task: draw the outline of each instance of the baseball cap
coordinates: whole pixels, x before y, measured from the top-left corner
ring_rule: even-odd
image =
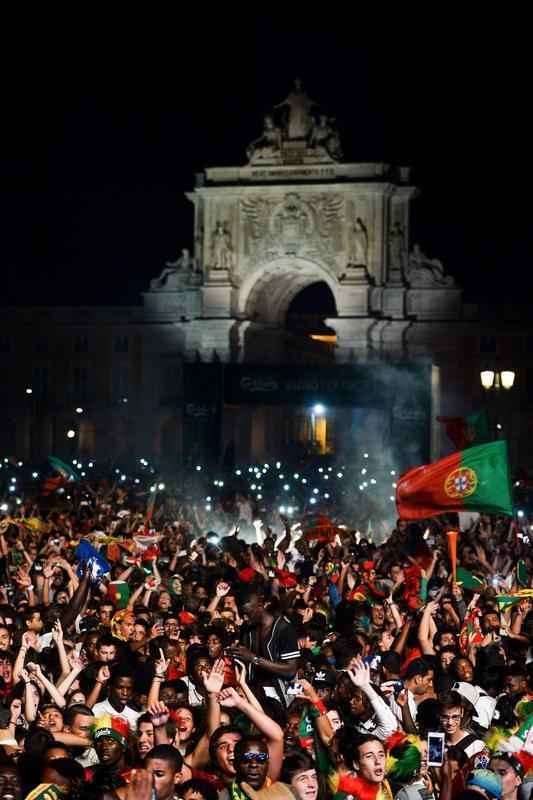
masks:
[[[493,753],[491,757],[491,761],[496,759],[505,761],[512,767],[519,777],[522,777],[524,774],[524,766],[517,757],[515,757],[512,753],[503,751],[498,751]]]
[[[466,785],[469,787],[476,786],[486,791],[490,796],[496,800],[500,800],[502,793],[502,785],[500,777],[494,772],[488,769],[477,769],[468,775]]]
[[[457,692],[463,697],[467,700],[475,707],[480,698],[480,693],[478,688],[466,682],[457,682],[452,685],[452,690]]]
[[[321,669],[316,672],[313,678],[312,682],[314,686],[323,687],[334,687],[337,681],[335,673],[331,670]]]

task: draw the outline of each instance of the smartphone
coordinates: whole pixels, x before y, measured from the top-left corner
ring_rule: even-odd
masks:
[[[428,759],[428,766],[442,766],[444,758],[444,746],[445,734],[442,732],[429,732],[427,737]]]
[[[294,684],[289,685],[287,689],[287,694],[290,695],[298,695],[303,693],[303,689],[302,685],[298,683],[294,683]]]

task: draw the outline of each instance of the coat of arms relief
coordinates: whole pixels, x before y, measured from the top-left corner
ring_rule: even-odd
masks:
[[[252,196],[241,199],[241,207],[245,222],[244,227],[244,260],[251,269],[281,257],[294,257],[321,263],[328,267],[335,274],[337,270],[337,258],[342,252],[342,223],[344,219],[344,198],[336,194],[327,193],[310,195],[305,200],[298,193],[290,192],[281,199],[274,197]]]

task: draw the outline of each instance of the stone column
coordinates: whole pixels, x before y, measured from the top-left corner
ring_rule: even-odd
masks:
[[[369,354],[369,333],[374,321],[372,318],[352,317],[344,318],[330,318],[325,321],[328,326],[334,329],[337,337],[335,356],[336,363],[347,363],[355,361],[363,361],[367,359]]]

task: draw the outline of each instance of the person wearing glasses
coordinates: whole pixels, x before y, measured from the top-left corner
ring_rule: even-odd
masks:
[[[445,734],[446,747],[454,746],[464,751],[469,759],[485,748],[485,743],[479,737],[468,730],[467,718],[465,714],[466,703],[458,692],[450,691],[439,696],[439,716],[440,728]]]
[[[246,785],[256,792],[269,787],[272,782],[268,776],[269,764],[269,751],[265,737],[254,735],[246,735],[235,745],[234,754],[234,768],[236,773],[230,794],[232,800],[248,800],[249,796],[242,784]]]

